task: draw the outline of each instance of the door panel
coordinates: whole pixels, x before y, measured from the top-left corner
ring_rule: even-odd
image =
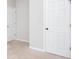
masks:
[[[47,7],[46,11],[47,9],[46,17],[47,15],[46,24],[49,30],[46,31],[46,50],[49,52],[57,54],[62,56],[69,57],[70,57],[70,4],[69,0],[47,0]]]

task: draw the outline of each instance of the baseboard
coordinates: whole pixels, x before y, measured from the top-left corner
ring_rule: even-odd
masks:
[[[68,59],[72,57],[71,56],[62,54],[63,53],[52,51],[54,52],[50,51],[47,51],[47,53],[56,55],[57,56],[68,58]]]
[[[15,39],[23,42],[25,42],[29,43],[30,42],[22,39]]]
[[[6,40],[9,42],[15,40],[16,40],[29,43],[30,42],[22,39],[13,39],[11,40]]]
[[[17,40],[15,39],[8,40],[7,38],[7,42],[11,42],[9,41]]]
[[[43,52],[45,52],[45,50],[43,49],[37,48],[35,47],[31,46],[28,48],[32,49]]]

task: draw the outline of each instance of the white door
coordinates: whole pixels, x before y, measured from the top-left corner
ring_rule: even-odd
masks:
[[[16,38],[16,18],[15,9],[10,7],[8,7],[7,10],[7,39],[8,41],[12,40]]]
[[[70,25],[71,27],[70,22],[70,1],[68,0],[46,0],[46,28],[47,26],[46,31],[46,42],[45,40],[46,44],[46,51],[51,53],[56,54],[61,56],[70,57]]]

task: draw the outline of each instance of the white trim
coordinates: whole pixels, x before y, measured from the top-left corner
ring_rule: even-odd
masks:
[[[29,43],[30,42],[22,39],[11,39],[13,40],[8,40],[8,42],[14,40],[16,40]]]
[[[46,41],[46,34],[48,32],[44,29],[49,26],[48,25],[47,15],[49,15],[47,13],[48,9],[47,11],[48,7],[48,0],[43,0],[43,48],[46,52],[47,48],[46,47],[46,43],[47,39]]]
[[[17,40],[29,43],[29,41],[22,39],[15,39]]]
[[[45,52],[45,50],[43,49],[38,48],[31,46],[28,48],[33,49],[39,51]]]
[[[64,54],[66,53],[63,54],[59,52],[55,51],[48,51],[47,49],[47,53],[53,54],[59,56],[67,58],[71,58],[71,56],[67,54],[65,56]]]
[[[43,0],[43,48],[46,52],[46,35],[44,34],[46,34],[45,30],[46,26],[46,0]]]
[[[7,42],[9,42],[13,40],[14,39],[10,40],[7,39]]]
[[[7,39],[7,42],[14,40],[17,40],[15,39]]]

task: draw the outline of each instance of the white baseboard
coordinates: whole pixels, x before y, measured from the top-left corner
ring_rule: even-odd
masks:
[[[9,42],[17,39],[7,39],[7,42]]]
[[[31,46],[29,48],[39,51],[45,52],[45,50],[43,49],[38,48]]]
[[[29,43],[30,42],[22,39],[11,39],[13,40],[8,40],[8,42],[14,40],[16,40]]]
[[[17,40],[29,43],[30,42],[22,39],[15,39]]]
[[[47,51],[47,53],[53,54],[59,56],[67,58],[71,58],[71,56],[67,54],[61,52],[55,51]]]

